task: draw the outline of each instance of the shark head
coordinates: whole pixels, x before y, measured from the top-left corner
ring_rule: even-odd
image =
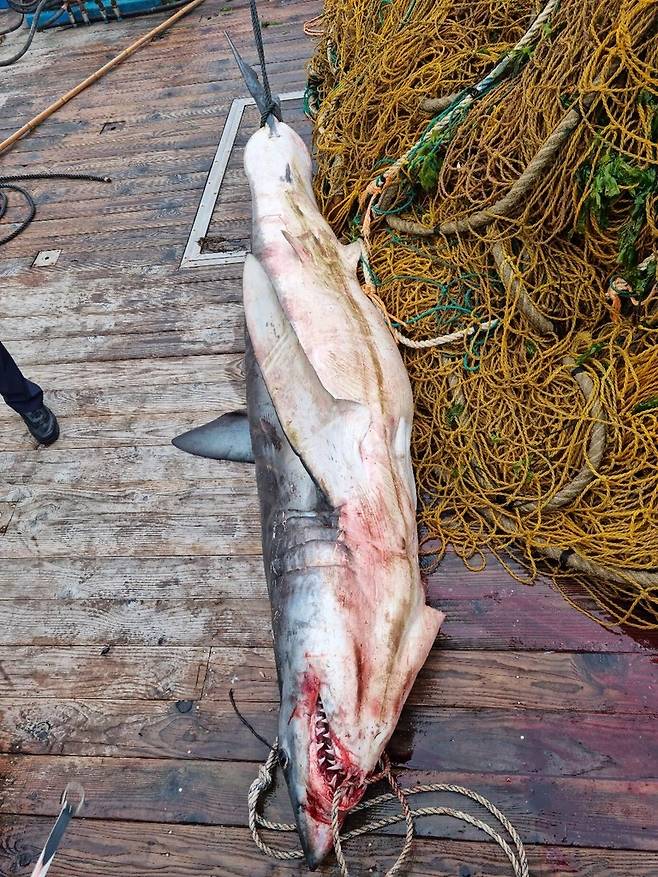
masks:
[[[347,813],[363,796],[370,771],[363,766],[363,760],[344,746],[324,707],[319,676],[310,671],[296,691],[296,707],[291,718],[288,709],[281,711],[279,725],[279,755],[285,776],[302,846],[308,867],[313,871],[333,849],[331,822],[333,797],[339,795],[339,821],[341,825]],[[373,759],[378,755],[373,750]]]
[[[273,609],[276,657],[281,694],[278,734],[279,753],[307,863],[314,869],[333,848],[331,825],[334,796],[338,793],[338,822],[359,802],[393,732],[409,690],[432,645],[443,615],[423,604],[414,606],[412,581],[403,605],[391,605],[389,613],[361,605],[362,595],[354,582],[365,573],[354,560],[353,551],[341,538],[338,513],[288,522],[285,553],[278,558],[277,602]],[[404,576],[403,564],[385,563],[375,574]]]

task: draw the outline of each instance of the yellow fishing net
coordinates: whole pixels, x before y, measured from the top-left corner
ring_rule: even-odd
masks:
[[[521,561],[530,578],[548,567],[559,586],[576,578],[606,614],[607,623],[625,622],[640,628],[658,628],[658,292],[656,285],[658,174],[658,3],[647,0],[543,0],[537,4],[497,0],[326,0],[324,15],[306,28],[318,38],[306,95],[308,112],[315,119],[316,187],[321,208],[341,238],[365,237],[365,288],[386,313],[402,347],[415,395],[416,413],[413,442],[421,527],[442,553],[449,543],[473,567],[482,565],[485,550]]]

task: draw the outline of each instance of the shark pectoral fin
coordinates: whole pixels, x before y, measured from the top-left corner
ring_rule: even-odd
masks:
[[[239,411],[226,414],[199,427],[183,433],[172,440],[174,446],[191,454],[211,459],[253,463],[254,459],[250,434],[247,413]]]
[[[444,613],[426,604],[421,607],[412,624],[407,630],[396,657],[395,665],[406,681],[406,690],[400,704],[402,706],[418,674],[425,663],[438,635],[441,626],[446,618]]]
[[[370,423],[370,410],[357,402],[336,398],[326,389],[306,354],[292,326],[279,301],[276,291],[264,269],[255,257],[248,255],[244,263],[243,286],[246,323],[256,359],[279,420],[289,442],[313,478],[332,502],[338,504],[351,468],[342,464],[358,451],[360,442]]]

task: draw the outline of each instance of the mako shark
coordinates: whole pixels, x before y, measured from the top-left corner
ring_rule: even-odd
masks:
[[[334,795],[338,795],[340,820],[358,802],[396,726],[403,704],[443,622],[444,614],[426,605],[418,558],[415,484],[409,455],[413,409],[411,387],[401,356],[381,313],[363,293],[357,277],[361,243],[341,244],[319,211],[312,188],[312,162],[303,140],[280,119],[277,103],[267,99],[254,71],[236,56],[263,116],[263,126],[249,139],[243,156],[253,208],[252,251],[244,263],[243,287],[246,334],[245,360],[247,413],[231,413],[174,439],[175,446],[205,457],[255,463],[261,517],[264,564],[270,600],[280,698],[278,749],[308,867],[314,869],[332,849],[331,814]]]

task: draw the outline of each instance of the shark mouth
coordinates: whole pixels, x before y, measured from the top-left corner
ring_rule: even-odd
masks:
[[[324,822],[330,822],[333,799],[337,790],[342,791],[338,810],[342,816],[361,799],[367,787],[365,774],[354,762],[349,752],[340,742],[332,730],[319,693],[312,721],[311,748],[311,764],[315,766],[313,788],[314,818]]]

